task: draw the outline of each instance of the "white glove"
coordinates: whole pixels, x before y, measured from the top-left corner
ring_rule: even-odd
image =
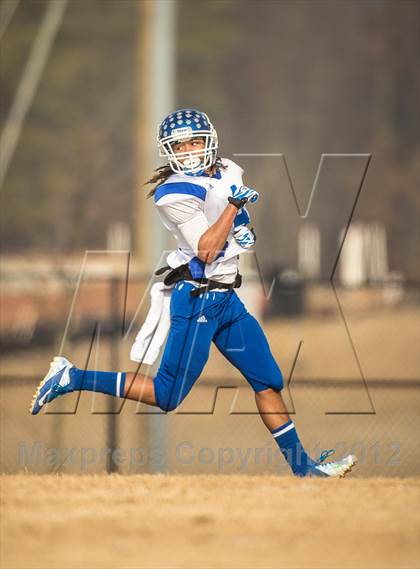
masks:
[[[256,240],[256,236],[253,229],[248,229],[245,225],[241,225],[234,229],[233,235],[235,240],[239,245],[245,249],[249,249],[255,244]]]
[[[239,189],[236,185],[232,185],[231,188],[232,193],[232,197],[235,202],[236,207],[240,208],[247,203],[255,203],[258,199],[259,193],[253,189],[246,186],[240,186]]]

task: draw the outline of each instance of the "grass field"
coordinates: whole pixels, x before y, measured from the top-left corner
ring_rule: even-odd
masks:
[[[297,479],[289,477],[224,475],[173,476],[167,475],[95,476],[45,475],[5,475],[1,477],[2,503],[1,539],[2,543],[2,568],[205,568],[342,568],[417,568],[420,562],[418,538],[420,529],[419,508],[420,488],[418,479],[354,479],[350,477],[343,480]]]

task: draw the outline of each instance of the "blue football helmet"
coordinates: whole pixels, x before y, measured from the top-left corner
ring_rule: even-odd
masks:
[[[157,140],[160,156],[166,157],[172,170],[176,173],[180,173],[192,175],[200,175],[215,162],[217,155],[218,141],[217,134],[207,115],[203,112],[193,109],[180,109],[167,116],[162,122],[158,128]],[[175,155],[173,148],[174,143],[190,140],[194,138],[202,138],[204,141],[204,149],[183,152],[179,152]]]

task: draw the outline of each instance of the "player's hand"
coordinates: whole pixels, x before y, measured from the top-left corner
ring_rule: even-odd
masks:
[[[255,203],[258,199],[259,193],[253,189],[246,186],[240,186],[239,189],[236,185],[231,186],[232,196],[228,198],[229,202],[236,206],[239,209],[243,207],[247,203]]]
[[[234,238],[238,244],[242,247],[246,249],[251,248],[255,244],[256,240],[256,236],[252,228],[248,229],[246,226],[242,225],[234,229],[234,233],[233,234]]]

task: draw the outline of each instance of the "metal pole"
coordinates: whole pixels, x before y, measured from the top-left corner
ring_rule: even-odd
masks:
[[[154,4],[153,32],[152,37],[153,41],[152,52],[152,74],[150,78],[152,91],[152,105],[151,110],[153,129],[150,140],[154,150],[154,156],[158,155],[154,143],[156,135],[157,126],[167,114],[174,110],[175,88],[175,12],[176,2],[172,0],[157,0]],[[155,212],[153,223],[153,239],[152,243],[153,249],[152,258],[155,267],[164,251],[169,248],[169,238],[168,233],[162,226],[161,222]]]
[[[167,232],[163,227],[154,209],[152,199],[145,199],[150,187],[143,187],[144,182],[148,180],[159,163],[156,145],[156,130],[163,117],[174,109],[175,85],[175,13],[176,3],[172,0],[143,0],[140,4],[139,55],[139,68],[137,89],[138,95],[137,148],[137,220],[136,259],[140,269],[150,274],[161,257],[163,251],[168,248]]]
[[[110,345],[110,365],[112,370],[119,370],[119,352],[118,348],[119,338],[119,320],[120,316],[119,309],[119,300],[118,296],[119,288],[119,282],[117,277],[113,276],[110,280],[109,301],[109,316],[111,328]],[[109,397],[108,405],[107,426],[107,448],[111,449],[107,457],[107,473],[118,472],[118,466],[112,459],[113,452],[117,447],[118,436],[117,427],[117,417],[116,413],[117,405],[117,400],[113,397]]]
[[[151,278],[154,270],[163,252],[169,248],[168,236],[159,219],[151,200],[144,197],[149,190],[141,186],[151,176],[158,163],[156,144],[156,128],[166,114],[174,110],[175,46],[175,16],[176,2],[172,0],[144,0],[139,4],[140,11],[139,50],[138,99],[139,109],[137,143],[138,184],[137,193],[137,221],[136,260],[140,269]],[[148,423],[149,445],[150,449],[157,448],[166,454],[167,416],[150,414]],[[151,464],[150,469],[154,472],[162,471],[166,468],[159,464]]]
[[[154,164],[153,125],[151,110],[152,104],[152,91],[150,86],[151,78],[153,73],[151,53],[152,37],[152,23],[154,8],[153,2],[144,0],[139,3],[140,21],[139,25],[137,91],[138,114],[137,119],[136,146],[137,181],[136,196],[136,210],[137,216],[135,246],[135,257],[139,270],[143,273],[149,272],[152,264],[150,238],[152,234],[154,213],[152,201],[146,199],[147,188],[142,185],[151,177]]]

